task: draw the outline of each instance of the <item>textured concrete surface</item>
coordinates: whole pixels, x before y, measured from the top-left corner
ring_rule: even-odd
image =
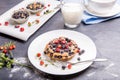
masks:
[[[70,80],[120,80],[120,42],[120,18],[116,18],[118,19],[115,19],[104,22],[98,24],[90,25],[84,25],[82,22],[78,28],[72,29],[73,30],[80,32],[90,37],[94,42],[97,48],[97,57],[107,58],[110,60],[106,62],[96,62],[89,67],[89,68],[84,71],[73,75],[67,76],[54,76],[39,72],[39,74],[32,72],[31,73],[33,77],[29,76],[30,77],[23,77],[24,70],[21,72],[16,72],[14,75],[10,73],[10,70],[6,69],[5,68],[0,70],[0,80],[67,80],[65,79]],[[4,43],[5,42],[11,41],[15,41],[16,43],[17,48],[16,49],[14,52],[15,53],[14,55],[16,58],[21,57],[27,58],[27,51],[30,43],[38,36],[48,31],[59,29],[66,29],[68,28],[64,28],[64,24],[63,19],[61,15],[61,12],[58,12],[39,29],[27,42],[24,42],[20,40],[14,38],[0,33],[0,45]],[[0,0],[0,15],[14,6],[18,3],[22,1],[23,0]]]

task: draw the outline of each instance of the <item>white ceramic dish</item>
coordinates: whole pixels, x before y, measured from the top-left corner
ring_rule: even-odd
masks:
[[[88,9],[90,8],[86,6],[85,8],[85,12],[86,11],[91,14],[99,17],[110,17],[115,15],[119,13],[120,13],[120,5],[116,4],[115,4],[111,11],[109,12],[111,13],[105,14],[99,14],[90,9]]]
[[[28,12],[29,10],[29,12],[34,14],[38,12],[42,12],[44,10],[44,6],[40,9],[34,10],[28,9],[26,8]],[[40,3],[44,5],[46,4],[40,1],[38,1]],[[34,4],[32,3],[37,2],[35,1],[30,3],[30,4]],[[27,7],[29,4],[26,6]]]
[[[40,16],[32,15],[31,15],[27,21],[23,24],[20,24],[21,27],[24,27],[25,31],[24,29],[24,32],[20,32],[20,30],[15,28],[13,24],[9,24],[9,27],[5,27],[5,25],[0,26],[0,32],[4,34],[9,35],[13,37],[17,38],[24,41],[27,41],[31,35],[35,33],[41,26],[42,28],[42,25],[52,17],[60,8],[53,9],[56,7],[60,4],[60,2],[55,0],[43,0],[45,1],[41,0],[24,0],[9,10],[4,13],[5,14],[0,15],[0,23],[5,24],[3,23],[7,21],[11,21],[10,18],[11,20],[11,16],[15,10],[19,10],[19,9],[23,8],[25,9],[28,4],[34,1],[40,1],[44,2],[46,6],[49,4],[50,4],[50,7],[48,7],[42,11]],[[35,21],[36,20],[40,20],[40,23],[36,24],[34,24],[30,27],[28,27],[28,22],[32,22],[31,23]],[[54,10],[52,11],[48,14],[44,15],[42,14],[47,10],[49,9],[50,10]]]
[[[43,53],[45,47],[47,43],[55,38],[57,38],[61,36],[64,36],[69,38],[73,40],[77,43],[80,48],[85,50],[85,53],[80,56],[81,60],[82,61],[91,59],[95,59],[96,55],[96,47],[94,43],[90,38],[83,34],[75,31],[67,30],[52,30],[54,31],[50,31],[43,34],[39,36],[34,40],[33,40],[28,49],[28,57],[30,61],[37,69],[49,74],[58,75],[67,75],[77,73],[89,67],[92,63],[93,62],[81,63],[78,64],[71,67],[73,68],[71,69],[62,70],[60,67],[57,67],[52,65],[46,66],[48,67],[40,66],[40,63],[38,59],[37,61],[36,57],[35,59],[36,53],[40,52],[42,57],[42,58],[46,58],[46,57]],[[78,55],[77,53],[74,58],[73,56],[73,58],[69,61],[71,62],[75,62],[77,61],[76,57],[77,59]]]
[[[24,11],[28,13],[29,16],[26,18],[22,18],[16,19],[11,16],[11,20],[17,22],[15,23],[20,23],[20,24],[24,23],[29,19],[30,15],[30,13],[26,10],[17,10],[13,12],[13,14],[20,11]]]

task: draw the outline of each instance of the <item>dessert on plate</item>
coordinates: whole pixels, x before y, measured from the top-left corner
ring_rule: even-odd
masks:
[[[60,38],[56,38],[49,42],[46,46],[44,50],[44,54],[50,58],[51,60],[66,61],[70,60],[71,59],[75,56],[75,54],[80,52],[80,49],[76,43],[76,42],[66,37],[58,37]]]
[[[20,10],[13,11],[15,12],[12,14],[11,20],[15,21],[17,23],[24,23],[28,20],[30,15],[29,12],[24,9],[20,9]]]
[[[44,3],[38,2],[35,2],[28,4],[27,7],[26,7],[29,12],[34,13],[41,12],[44,8]]]

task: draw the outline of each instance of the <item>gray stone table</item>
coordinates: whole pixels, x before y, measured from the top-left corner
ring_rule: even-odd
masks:
[[[15,66],[13,69],[5,69],[7,68],[0,69],[0,80],[67,80],[65,79],[70,80],[120,80],[120,19],[119,18],[115,19],[104,22],[98,24],[90,25],[86,25],[82,23],[80,25],[78,28],[72,29],[72,30],[80,32],[90,37],[94,42],[97,48],[97,57],[107,58],[110,60],[106,62],[97,62],[93,63],[90,67],[83,71],[82,72],[71,75],[65,76],[55,76],[47,74],[37,70],[31,70],[27,68]],[[27,51],[30,43],[38,36],[48,31],[59,29],[67,29],[69,28],[65,28],[64,25],[63,18],[60,11],[59,11],[38,30],[34,35],[30,37],[30,39],[26,42],[24,42],[20,40],[14,38],[1,33],[0,34],[0,45],[1,45],[5,42],[11,41],[15,41],[16,43],[17,48],[14,51],[14,57],[19,60],[20,60],[24,63],[30,63],[28,62],[27,61]],[[2,14],[23,0],[0,0],[0,15]]]

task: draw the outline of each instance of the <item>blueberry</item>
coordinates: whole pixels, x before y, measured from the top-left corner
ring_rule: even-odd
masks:
[[[61,55],[63,53],[65,52],[62,50],[60,50]]]
[[[78,57],[77,60],[80,61],[80,57]]]
[[[63,56],[58,56],[59,59],[63,58],[61,57]]]
[[[62,69],[65,70],[66,66],[62,66]]]
[[[70,56],[74,54],[74,52],[70,52],[69,54]]]
[[[72,41],[71,40],[67,38],[65,40],[68,42]]]
[[[12,57],[10,57],[10,59],[15,59]]]
[[[55,48],[56,46],[56,44],[52,44],[52,47]]]
[[[85,51],[86,50],[81,50],[79,54],[80,55],[84,53]]]

